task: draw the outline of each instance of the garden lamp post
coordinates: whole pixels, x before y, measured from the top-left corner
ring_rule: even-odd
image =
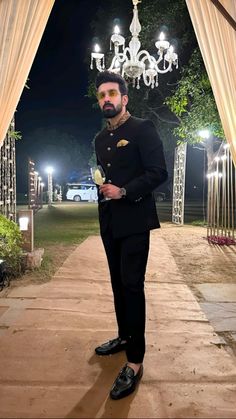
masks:
[[[53,169],[51,166],[46,168],[46,172],[48,175],[48,206],[49,208],[52,204],[53,200],[53,188],[52,177]]]
[[[45,185],[43,182],[40,182],[40,203],[41,209],[43,206],[43,189]]]

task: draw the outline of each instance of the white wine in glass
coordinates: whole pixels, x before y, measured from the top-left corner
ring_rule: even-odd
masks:
[[[95,184],[101,186],[105,181],[105,174],[103,169],[102,166],[98,165],[91,168],[91,170],[92,178]]]
[[[91,168],[91,172],[92,178],[95,184],[99,186],[103,185],[105,182],[105,177],[106,179],[105,173],[101,165],[98,165]],[[103,202],[107,200],[110,200],[110,198],[105,198],[99,201],[102,202]]]

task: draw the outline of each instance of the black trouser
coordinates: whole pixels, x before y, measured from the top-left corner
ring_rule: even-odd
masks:
[[[127,348],[126,352],[128,362],[137,363],[142,363],[145,351],[145,303],[144,284],[146,267],[149,249],[149,231],[147,232],[117,239],[114,239],[109,228],[106,232],[102,234],[102,238],[108,261],[114,298],[114,302],[118,327],[118,336],[122,339],[127,341]]]

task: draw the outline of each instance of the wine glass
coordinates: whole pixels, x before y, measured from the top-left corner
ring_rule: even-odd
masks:
[[[95,184],[100,186],[104,184],[106,178],[105,173],[101,165],[98,165],[91,168],[91,172],[92,178]],[[110,198],[106,198],[106,196],[104,199],[100,200],[100,202],[104,202],[105,201],[110,200]]]

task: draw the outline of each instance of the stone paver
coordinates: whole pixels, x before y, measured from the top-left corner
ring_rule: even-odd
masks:
[[[236,302],[236,283],[235,284],[215,283],[206,283],[202,284],[197,284],[196,287],[201,293],[206,301],[227,302]],[[236,282],[236,278],[235,277],[235,282]]]
[[[236,303],[208,302],[200,303],[200,305],[206,314],[207,317],[217,332],[225,332],[236,331]]]
[[[236,283],[230,284],[207,283],[195,285],[196,287],[201,293],[205,301],[201,301],[200,305],[202,309],[205,313],[208,319],[214,328],[215,331],[223,333],[230,333],[231,339],[233,341],[235,341],[234,334],[236,331]]]
[[[49,283],[40,285],[23,286],[12,289],[6,298],[0,299],[0,355],[4,368],[0,368],[0,418],[177,418],[236,418],[236,359],[223,349],[225,342],[217,336],[206,315],[206,311],[197,301],[182,277],[161,232],[156,230],[152,235],[150,258],[148,264],[146,287],[147,305],[147,350],[144,367],[144,375],[136,393],[123,400],[114,402],[108,398],[109,390],[116,375],[125,362],[125,353],[120,353],[110,357],[99,357],[94,354],[94,346],[116,335],[116,323],[113,308],[113,301],[104,251],[99,237],[90,237],[71,254]]]

